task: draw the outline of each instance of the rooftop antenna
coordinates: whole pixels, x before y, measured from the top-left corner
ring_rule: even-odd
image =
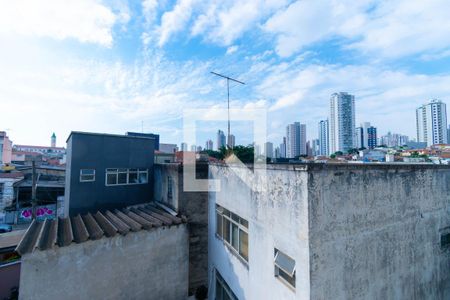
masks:
[[[230,109],[229,94],[230,96],[229,89],[229,84],[230,80],[236,82],[240,84],[245,85],[245,83],[233,78],[214,72],[211,71],[211,73],[215,75],[226,79],[227,81],[227,95],[228,113],[228,133],[227,137],[228,141],[227,141],[228,143],[231,135],[230,130]]]

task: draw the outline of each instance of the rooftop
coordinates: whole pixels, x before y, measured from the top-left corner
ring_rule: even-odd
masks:
[[[99,211],[93,214],[79,215],[70,218],[48,219],[44,221],[33,221],[15,250],[21,255],[35,251],[36,249],[43,251],[57,247],[65,247],[71,245],[72,242],[81,243],[91,240],[96,240],[104,237],[110,238],[118,234],[123,235],[142,230],[150,230],[157,227],[176,225],[187,222],[186,218],[175,216],[167,212],[161,207],[154,203],[143,205],[135,206],[119,210],[101,212]]]
[[[125,135],[119,134],[99,133],[88,132],[76,131],[72,131],[69,135],[66,141],[67,142],[71,137],[71,136],[75,134],[80,135],[102,136],[119,137],[123,138],[142,139],[148,139],[155,140],[155,138],[153,137],[145,136],[141,136]]]
[[[65,148],[63,147],[59,147],[43,146],[27,145],[21,145],[15,144],[14,147],[19,148],[31,148],[46,149],[50,149],[65,150]]]

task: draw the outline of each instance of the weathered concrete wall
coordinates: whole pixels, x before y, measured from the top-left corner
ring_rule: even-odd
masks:
[[[239,299],[309,299],[309,257],[308,224],[307,172],[297,172],[289,165],[274,167],[268,164],[267,177],[267,192],[255,192],[228,167],[220,165],[210,165],[210,179],[220,179],[220,192],[210,192],[209,203],[209,251],[210,299],[214,299],[214,270],[217,269]],[[249,224],[249,257],[248,264],[244,263],[221,239],[216,236],[216,224],[215,207],[216,203],[248,220]],[[296,260],[296,289],[292,290],[274,276],[274,248],[279,249]],[[264,185],[261,170],[256,169],[255,176],[256,180],[252,183],[256,186]]]
[[[384,165],[309,165],[308,178],[308,187],[311,276],[311,299],[450,299],[450,251],[440,249],[440,230],[450,226],[450,168],[428,165]]]
[[[185,192],[183,186],[183,166],[179,163],[169,163],[167,164],[155,164],[155,195],[154,199],[172,207],[181,214],[188,218],[189,240],[189,289],[191,295],[200,285],[208,286],[208,192]],[[208,179],[208,164],[197,161],[196,176],[199,179]],[[169,176],[172,178],[172,199],[168,199],[167,195]]]
[[[178,300],[187,298],[188,272],[188,234],[186,224],[169,227],[162,227],[149,231],[140,231],[123,236],[119,235],[112,238],[105,238],[95,241],[91,241],[46,251],[37,251],[23,256],[20,283],[20,299],[171,299]]]

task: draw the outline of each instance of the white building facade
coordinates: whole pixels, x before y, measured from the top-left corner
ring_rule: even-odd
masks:
[[[286,128],[286,158],[294,158],[300,155],[307,155],[306,146],[306,125],[299,122],[294,122],[293,124],[289,124]]]
[[[344,153],[355,147],[355,143],[354,139],[355,135],[355,98],[354,96],[344,92],[331,94],[330,105],[330,116],[329,121],[330,139],[330,154],[340,151]]]
[[[442,100],[434,99],[429,103],[422,106],[416,109],[417,137],[417,142],[426,142],[428,147],[435,144],[445,144],[448,142],[447,135],[447,121],[446,104],[441,101]]]

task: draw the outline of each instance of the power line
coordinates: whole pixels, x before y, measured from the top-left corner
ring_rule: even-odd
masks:
[[[240,84],[245,85],[245,83],[236,79],[232,78],[228,76],[224,75],[211,71],[212,74],[226,79],[227,81],[227,95],[228,113],[228,134],[227,139],[228,137],[228,144],[231,136],[230,127],[230,104],[229,97],[230,93],[229,88],[229,82],[230,80],[236,82]],[[230,144],[229,146],[231,147]]]

